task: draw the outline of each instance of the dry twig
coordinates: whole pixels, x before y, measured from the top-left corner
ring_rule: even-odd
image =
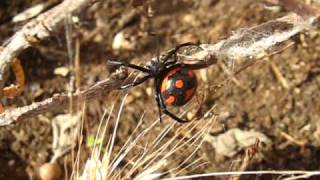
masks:
[[[25,49],[38,43],[42,40],[47,38],[56,30],[62,25],[66,17],[72,14],[79,12],[98,0],[66,0],[62,2],[62,3],[55,7],[40,15],[22,27],[22,29],[15,33],[15,35],[2,45],[3,49],[0,53],[0,89],[2,89],[4,85],[6,79],[5,75],[10,65],[12,60],[21,53]]]
[[[64,94],[57,94],[52,97],[40,102],[35,102],[30,105],[19,108],[9,109],[0,114],[0,126],[8,125],[14,123],[18,121],[24,120],[49,111],[57,110],[66,109],[69,101],[70,95]],[[113,90],[118,89],[121,85],[120,81],[124,80],[127,76],[127,71],[118,71],[110,76],[108,79],[98,82],[92,86],[85,90],[77,92],[71,96],[76,100],[72,102],[81,102],[93,99],[97,99],[103,96]]]

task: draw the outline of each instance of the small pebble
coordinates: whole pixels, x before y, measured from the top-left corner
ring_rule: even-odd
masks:
[[[135,45],[135,44],[132,39],[131,40],[129,36],[124,33],[124,31],[121,31],[117,33],[114,37],[112,45],[112,49],[117,50],[134,50],[136,48]]]
[[[55,76],[56,75],[60,75],[64,77],[66,77],[69,73],[70,72],[69,68],[63,66],[61,67],[55,68],[54,71]]]
[[[42,165],[39,170],[39,175],[42,180],[57,180],[61,177],[62,173],[62,171],[60,167],[57,163],[46,163]]]

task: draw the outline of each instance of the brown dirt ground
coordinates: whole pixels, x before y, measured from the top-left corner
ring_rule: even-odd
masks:
[[[320,38],[317,31],[313,30],[309,33],[301,34],[292,40],[295,44],[283,52],[269,58],[265,61],[249,68],[236,77],[240,84],[229,83],[215,93],[205,91],[206,86],[218,84],[228,77],[221,67],[215,66],[208,68],[206,81],[199,77],[199,92],[206,94],[199,111],[204,112],[216,104],[215,113],[229,115],[225,118],[221,119],[212,132],[218,134],[235,127],[246,130],[252,129],[265,133],[273,142],[273,147],[262,159],[251,164],[246,170],[319,170],[320,158],[320,127],[319,123],[320,111],[320,104],[317,99],[320,95],[320,64],[318,60],[320,55]],[[83,88],[99,80],[106,78],[113,69],[106,67],[106,58],[113,58],[125,59],[133,63],[145,64],[155,53],[155,47],[146,32],[151,23],[154,29],[160,36],[161,52],[180,43],[188,41],[197,41],[214,43],[240,29],[253,26],[281,16],[287,13],[283,10],[275,12],[265,9],[263,5],[253,0],[205,0],[201,1],[165,0],[154,6],[155,16],[148,21],[143,11],[139,11],[133,20],[128,24],[121,26],[118,21],[132,10],[132,6],[125,1],[111,0],[98,5],[98,10],[90,10],[80,16],[81,22],[73,27],[73,37],[80,40],[81,46],[81,84]],[[27,179],[35,176],[35,171],[41,164],[51,159],[51,123],[43,119],[51,119],[59,112],[49,112],[43,117],[35,117],[24,122],[0,129],[0,179]],[[30,48],[21,54],[27,78],[27,86],[23,94],[13,100],[4,98],[2,101],[8,108],[26,105],[50,97],[55,93],[65,92],[70,77],[63,77],[52,74],[55,68],[61,66],[68,66],[69,61],[66,50],[66,38],[63,30],[34,48]],[[146,107],[153,107],[146,111],[146,126],[157,118],[157,110],[153,96],[148,93],[153,84],[149,82],[129,91],[129,98],[119,127],[121,130],[118,135],[116,149],[119,149],[133,130]],[[13,24],[8,21],[17,13],[42,1],[17,0],[13,1],[0,1],[0,38],[2,43],[15,32],[22,24]],[[209,164],[183,173],[189,174],[233,170],[231,163],[242,158],[241,153],[238,157],[220,159],[212,158],[212,149],[205,144],[195,156],[204,158]],[[84,135],[93,134],[96,130],[104,108],[121,99],[116,97],[121,95],[115,97],[110,95],[101,100],[88,102]],[[111,46],[113,37],[121,28],[132,37],[136,46],[134,50],[117,52],[113,51]],[[287,89],[279,82],[273,70],[269,60],[273,62],[290,85]],[[270,179],[270,176],[251,176],[244,179]],[[155,132],[159,132],[164,125],[171,120],[166,119],[164,123],[156,127]],[[70,162],[71,157],[67,156],[59,163]],[[296,142],[286,138],[283,133],[290,135]],[[101,29],[92,34],[97,28]],[[297,142],[302,142],[303,146]]]

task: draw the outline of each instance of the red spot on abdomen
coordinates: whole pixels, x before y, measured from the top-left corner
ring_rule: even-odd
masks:
[[[193,97],[194,93],[194,89],[190,89],[186,90],[184,101],[185,99],[186,103],[188,101]]]
[[[175,100],[176,100],[175,96],[172,95],[168,96],[165,100],[166,104],[170,105],[174,104]]]
[[[179,89],[183,88],[184,84],[183,80],[176,80],[175,85],[175,87]]]
[[[188,70],[188,75],[191,79],[192,78],[194,77],[194,72],[192,70]]]

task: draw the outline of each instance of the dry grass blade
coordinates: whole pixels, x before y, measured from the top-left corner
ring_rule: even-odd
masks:
[[[197,152],[204,140],[204,136],[208,133],[211,127],[213,119],[208,120],[204,126],[199,122],[192,123],[174,128],[174,122],[167,125],[154,139],[151,143],[147,143],[141,147],[140,143],[149,135],[153,133],[154,126],[158,124],[157,120],[139,134],[138,129],[141,124],[143,116],[132,134],[127,140],[124,145],[117,154],[113,157],[114,152],[112,150],[114,140],[117,130],[114,129],[106,147],[106,151],[101,160],[100,155],[102,149],[98,148],[94,148],[91,156],[87,161],[82,178],[99,179],[156,179],[165,175],[172,174],[177,174],[182,172],[186,165],[186,169],[191,166],[186,164],[191,158]],[[181,151],[189,148],[193,149],[190,154],[183,154],[188,157],[178,166],[168,171],[164,171],[169,162],[171,157],[178,152],[181,156]],[[188,139],[185,137],[180,137],[182,132],[190,131],[189,133],[197,129],[198,129],[194,135]],[[175,130],[175,135],[165,142],[163,138],[167,137],[172,130]],[[118,113],[115,126],[116,126],[123,108],[123,104],[122,104]],[[200,159],[190,164],[196,165],[202,161]],[[121,162],[127,162],[126,164],[119,166]],[[105,132],[103,132],[103,137],[105,137]],[[91,171],[91,175],[87,174]],[[199,128],[200,124],[202,128]]]
[[[291,180],[300,178],[298,177],[309,178],[313,176],[320,176],[320,171],[298,171],[300,170],[294,171],[275,171],[269,170],[271,171],[242,171],[232,172],[234,171],[226,172],[218,172],[203,174],[191,175],[187,176],[183,176],[171,178],[165,178],[165,180],[179,180],[197,178],[211,177],[226,176],[230,176],[249,175],[281,175],[292,176],[297,175],[297,176],[289,178]],[[286,180],[288,180],[288,178],[287,177]]]

